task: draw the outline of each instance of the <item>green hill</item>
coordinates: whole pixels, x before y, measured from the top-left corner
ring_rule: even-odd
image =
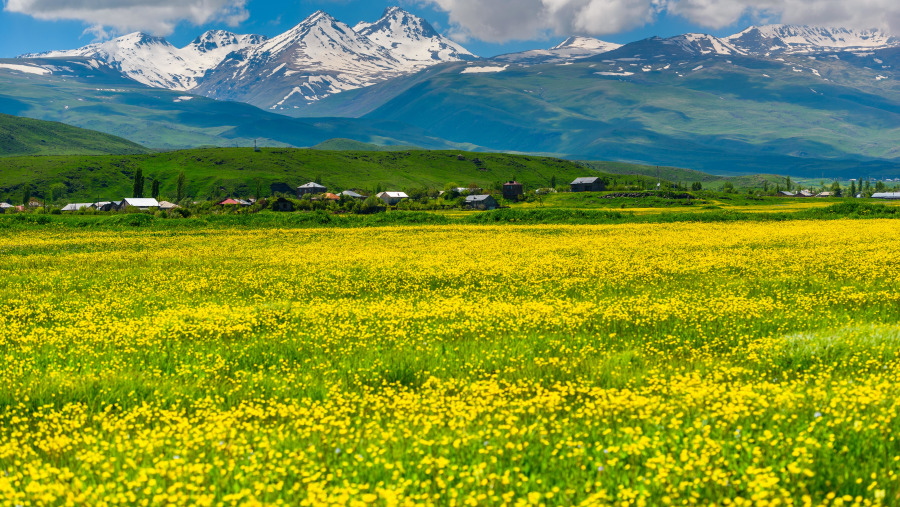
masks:
[[[336,138],[322,142],[317,145],[312,147],[312,149],[328,151],[389,151],[412,150],[421,150],[421,147],[400,145],[379,145],[343,138]]]
[[[134,174],[139,168],[148,180],[159,180],[163,197],[174,197],[177,177],[182,170],[186,174],[188,196],[199,199],[221,197],[229,195],[254,196],[258,184],[264,196],[274,191],[291,192],[299,185],[318,179],[331,190],[358,189],[370,192],[379,187],[385,190],[398,190],[423,187],[441,190],[448,182],[463,186],[471,184],[486,187],[514,178],[531,188],[547,186],[554,175],[558,184],[563,184],[577,177],[597,174],[578,163],[561,159],[508,154],[418,150],[391,152],[352,151],[343,152],[306,149],[266,148],[256,152],[251,148],[210,148],[131,156],[14,157],[0,159],[0,198],[17,198],[25,184],[30,185],[36,197],[46,196],[51,186],[59,182],[66,186],[65,200],[115,199],[131,195]]]
[[[61,123],[37,120],[8,115],[0,113],[0,156],[45,155],[68,155],[133,154],[146,153],[150,151],[142,146],[122,138],[102,133],[70,126]]]

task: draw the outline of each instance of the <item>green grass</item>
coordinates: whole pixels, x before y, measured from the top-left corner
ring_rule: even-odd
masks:
[[[389,151],[412,150],[421,150],[421,148],[416,146],[390,145],[379,145],[357,141],[351,139],[337,138],[325,141],[312,147],[312,149],[327,151]]]
[[[19,156],[73,155],[132,154],[147,153],[149,150],[135,143],[119,137],[79,128],[56,122],[51,122],[0,114],[0,157]]]
[[[37,196],[43,196],[54,183],[62,182],[68,187],[68,201],[107,199],[116,199],[131,195],[134,172],[140,168],[147,179],[160,181],[162,196],[174,197],[177,176],[182,170],[186,174],[188,196],[197,199],[232,195],[254,196],[258,182],[264,196],[276,191],[294,193],[297,186],[319,178],[331,190],[358,189],[372,192],[379,186],[384,190],[419,188],[443,189],[450,182],[464,187],[472,183],[485,188],[515,178],[531,188],[548,186],[552,177],[561,182],[592,174],[602,175],[571,161],[551,158],[504,154],[451,151],[340,152],[305,149],[265,148],[257,153],[251,148],[217,148],[180,151],[138,156],[7,158],[0,160],[0,198],[18,198],[22,186],[29,183]]]

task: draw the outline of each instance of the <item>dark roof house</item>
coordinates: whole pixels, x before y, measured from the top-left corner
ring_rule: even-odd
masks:
[[[497,201],[490,195],[471,195],[466,197],[466,206],[474,209],[485,210],[492,210],[498,207]]]
[[[327,187],[317,183],[313,182],[309,182],[309,183],[302,185],[297,188],[297,193],[298,197],[308,194],[321,194],[327,192]]]
[[[570,183],[571,192],[596,192],[605,190],[605,185],[602,179],[598,177],[582,177],[576,179]]]

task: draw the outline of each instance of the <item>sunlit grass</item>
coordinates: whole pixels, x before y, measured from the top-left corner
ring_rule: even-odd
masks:
[[[14,505],[113,504],[442,504],[742,504],[891,505],[900,501],[897,383],[900,379],[900,290],[894,282],[900,251],[893,220],[840,220],[767,223],[388,227],[357,229],[235,229],[86,231],[51,227],[0,231],[0,329],[0,503]]]

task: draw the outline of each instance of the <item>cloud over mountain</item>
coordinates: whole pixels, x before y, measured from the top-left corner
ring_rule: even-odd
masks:
[[[867,29],[874,28],[900,35],[900,4],[894,0],[862,0],[856,3],[843,0],[494,0],[490,2],[479,0],[417,0],[447,12],[456,34],[491,42],[502,42],[510,40],[528,40],[548,34],[560,36],[573,34],[594,35],[614,34],[651,23],[663,13],[682,17],[694,23],[710,28],[723,28],[748,17],[755,22],[777,22]]]
[[[249,13],[246,9],[246,0],[157,0],[150,2],[139,0],[86,0],[75,2],[68,0],[5,0],[4,10],[28,15],[41,20],[79,20],[91,26],[87,31],[103,36],[108,28],[118,32],[142,31],[159,35],[170,35],[179,22],[187,21],[197,25],[218,21],[234,26],[249,18]]]

